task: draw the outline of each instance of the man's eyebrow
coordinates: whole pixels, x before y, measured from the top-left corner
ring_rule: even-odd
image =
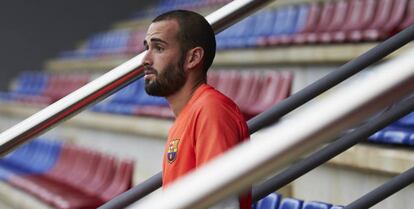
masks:
[[[157,38],[151,38],[150,40],[151,44],[153,42],[158,42],[162,43],[166,45],[167,45],[169,44],[165,41],[161,39]],[[148,42],[144,39],[143,43],[146,48],[148,46]]]
[[[169,44],[165,41],[161,39],[157,38],[151,38],[150,41],[153,42],[160,42],[165,44],[167,45]]]

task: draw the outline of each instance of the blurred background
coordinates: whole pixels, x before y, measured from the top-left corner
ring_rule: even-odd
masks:
[[[217,53],[212,67],[208,74],[208,83],[225,94],[237,103],[247,120],[263,112],[395,34],[414,23],[414,0],[278,0],[217,35]],[[57,1],[47,0],[36,2],[17,0],[0,3],[0,132],[9,128],[126,61],[144,50],[142,42],[151,20],[159,14],[174,9],[188,9],[206,15],[227,4],[231,0],[180,0],[134,1],[88,0]],[[39,209],[54,208],[95,208],[160,171],[167,134],[175,119],[164,98],[148,96],[143,89],[143,79],[134,82],[65,122],[39,136],[0,159],[0,208],[10,209],[15,208]],[[414,114],[411,113],[367,138],[362,139],[360,143],[338,156],[285,186],[269,197],[270,205],[263,203],[256,205],[257,209],[332,209],[347,204],[409,168],[414,164]],[[414,187],[410,186],[372,208],[380,209],[411,208],[414,203]],[[408,44],[388,57],[365,70],[357,76],[341,84],[340,88],[375,75],[377,67],[411,48],[413,44]],[[273,127],[253,133],[251,140],[281,140],[264,134]],[[306,108],[318,102],[320,98],[328,94],[335,94],[335,89],[321,95],[301,108]]]
[[[0,3],[0,23],[1,27],[0,40],[0,55],[1,59],[0,64],[0,90],[6,90],[10,80],[22,71],[32,71],[41,70],[45,60],[56,55],[61,51],[75,48],[82,40],[87,38],[90,34],[110,28],[111,23],[130,17],[134,12],[143,11],[151,5],[155,5],[156,1],[141,1],[125,0],[121,1],[105,0],[97,0],[83,1],[79,0],[69,1],[59,1],[47,0],[39,2],[17,0],[15,1],[8,1]]]

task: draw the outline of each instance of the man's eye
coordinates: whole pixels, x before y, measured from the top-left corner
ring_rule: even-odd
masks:
[[[160,46],[156,46],[154,47],[156,51],[161,52],[165,49],[164,48]]]

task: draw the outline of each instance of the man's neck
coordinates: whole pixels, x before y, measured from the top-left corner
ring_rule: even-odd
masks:
[[[193,95],[197,88],[201,86],[201,85],[206,82],[197,83],[191,82],[186,82],[182,88],[174,94],[167,97],[166,98],[176,118],[177,118]]]

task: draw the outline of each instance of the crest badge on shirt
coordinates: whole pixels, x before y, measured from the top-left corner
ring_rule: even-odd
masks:
[[[176,159],[178,151],[178,145],[180,140],[179,139],[175,139],[171,141],[168,148],[167,159],[168,159],[168,163],[173,163]]]

